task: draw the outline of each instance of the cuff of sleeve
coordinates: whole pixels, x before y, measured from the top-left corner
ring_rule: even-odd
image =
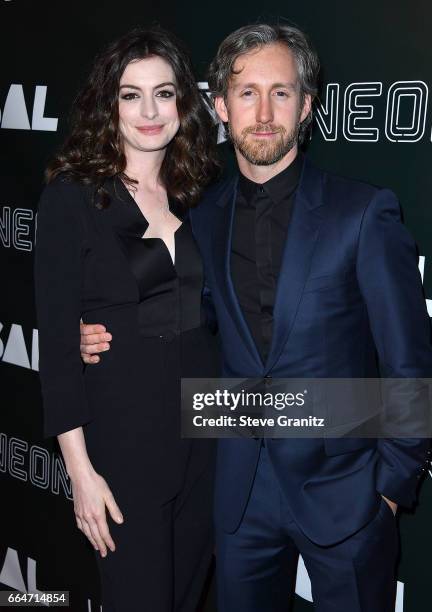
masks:
[[[416,490],[424,471],[422,468],[419,472],[409,479],[403,479],[399,476],[381,460],[377,469],[376,490],[390,500],[402,506],[409,508],[413,505],[416,500]]]
[[[73,394],[67,392],[63,389],[43,389],[44,420],[43,429],[43,437],[47,438],[61,434],[84,425],[92,420],[93,417],[82,387],[81,392],[76,390]]]

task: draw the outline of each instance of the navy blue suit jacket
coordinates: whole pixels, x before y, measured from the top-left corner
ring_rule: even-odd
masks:
[[[399,205],[392,191],[331,175],[318,169],[306,158],[291,217],[275,299],[273,337],[267,361],[263,364],[238,302],[230,274],[231,234],[238,176],[210,189],[191,215],[193,228],[204,262],[207,286],[205,299],[210,300],[218,323],[223,351],[223,372],[226,377],[365,378],[379,376],[377,356],[381,367],[389,377],[432,378],[432,350],[430,320],[427,313],[418,270],[415,243],[401,222]],[[293,516],[304,533],[317,544],[328,545],[347,537],[368,522],[377,510],[381,494],[404,506],[411,506],[415,500],[417,484],[427,457],[429,441],[424,439],[378,439],[331,438],[325,439],[268,439],[269,454]],[[257,463],[260,441],[252,439],[223,439],[218,444],[215,510],[217,523],[228,532],[234,532],[240,523],[251,488]]]

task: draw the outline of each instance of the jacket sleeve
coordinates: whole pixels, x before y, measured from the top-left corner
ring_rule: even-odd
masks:
[[[206,324],[214,335],[218,332],[218,325],[215,308],[210,288],[205,277],[204,279],[204,284],[202,292],[202,306],[205,317]],[[204,277],[206,268],[205,254],[201,245],[202,236],[199,211],[193,208],[190,212],[190,220],[193,233],[201,254],[204,266]]]
[[[357,274],[361,291],[366,303],[371,327],[383,375],[389,378],[432,378],[432,350],[430,321],[427,312],[418,268],[416,247],[412,238],[401,221],[399,204],[394,194],[388,190],[378,190],[365,211],[360,232],[357,265]],[[404,506],[411,506],[415,500],[418,481],[424,471],[423,466],[427,459],[430,442],[427,438],[408,438],[384,438],[377,440],[380,459],[377,466],[376,488],[383,495]],[[421,419],[421,415],[406,413],[404,418]],[[415,403],[405,407],[405,411],[416,410]]]
[[[211,290],[205,282],[202,293],[202,305],[206,320],[206,324],[214,335],[218,332],[218,325],[215,308],[212,297]]]
[[[83,269],[85,246],[84,226],[80,199],[83,195],[79,185],[57,178],[45,188],[40,200],[38,211],[34,274],[37,317],[39,330],[39,367],[44,411],[44,437],[50,437],[81,426],[92,419],[84,388],[83,372],[84,366],[80,356],[80,327]]]

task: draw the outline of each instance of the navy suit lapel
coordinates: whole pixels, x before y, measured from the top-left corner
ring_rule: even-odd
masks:
[[[212,230],[213,264],[218,288],[226,304],[227,309],[236,325],[245,345],[253,357],[257,361],[257,365],[261,368],[263,363],[241,309],[232,281],[230,266],[231,256],[232,232],[237,191],[238,175],[229,182],[224,190],[218,195],[217,204],[217,209]]]
[[[287,341],[295,319],[305,283],[309,273],[312,257],[323,216],[323,173],[305,159],[303,170],[298,189],[295,198],[291,219],[288,230],[277,287],[274,309],[273,333],[271,346],[265,367],[266,371],[270,371],[277,361]]]

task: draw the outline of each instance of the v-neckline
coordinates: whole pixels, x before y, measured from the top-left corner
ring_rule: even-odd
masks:
[[[176,235],[183,226],[185,222],[181,222],[177,229],[173,232],[174,242],[174,259],[172,258],[171,253],[166,243],[162,238],[158,237],[144,237],[144,235],[140,237],[140,240],[147,241],[158,241],[162,244],[165,249],[174,268],[175,268],[177,246],[176,243]]]
[[[171,209],[170,201],[168,197],[168,209],[171,214],[180,222],[180,224],[173,233],[174,243],[174,259],[171,255],[170,249],[166,243],[162,238],[158,237],[149,237],[145,238],[144,236],[150,225],[148,221],[143,212],[136,201],[133,197],[120,177],[118,179],[124,192],[125,192],[128,198],[130,203],[132,203],[137,213],[145,224],[145,228],[143,233],[140,237],[141,240],[153,240],[160,241],[165,249],[168,255],[172,265],[175,269],[176,255],[177,255],[176,250],[176,234],[184,224],[184,220],[180,219]]]
[[[143,212],[136,201],[133,197],[121,178],[119,176],[118,179],[124,192],[125,192],[130,202],[132,203],[138,214],[143,220],[148,227],[149,223]],[[174,212],[173,212],[170,200],[168,196],[168,208],[170,213],[183,224],[183,220]]]

